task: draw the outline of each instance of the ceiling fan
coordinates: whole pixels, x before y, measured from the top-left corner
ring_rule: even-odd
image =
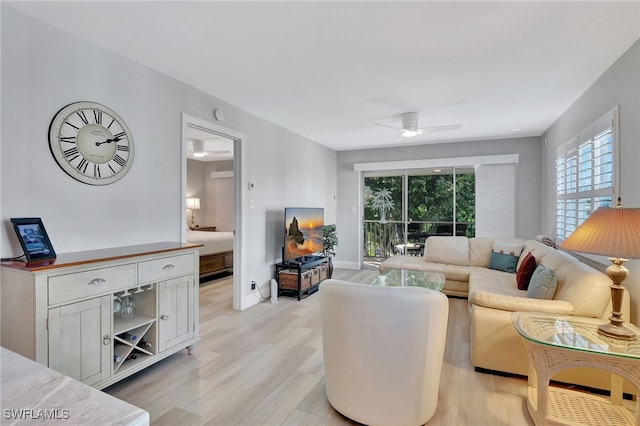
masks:
[[[423,135],[445,131],[456,130],[460,128],[462,123],[427,127],[418,129],[419,113],[415,112],[406,112],[401,115],[402,128],[379,123],[376,123],[377,125],[402,131],[402,137],[414,137],[418,135]]]
[[[188,139],[192,142],[193,148],[193,157],[203,157],[209,155],[223,155],[230,154],[233,152],[230,150],[209,150],[205,151],[205,141],[197,139]]]

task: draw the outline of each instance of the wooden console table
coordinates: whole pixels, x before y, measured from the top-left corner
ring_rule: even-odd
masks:
[[[55,259],[33,264],[14,261],[1,263],[1,340],[4,347],[86,384],[100,389],[110,385],[185,348],[189,350],[199,340],[198,311],[199,301],[198,282],[199,260],[197,244],[167,242],[109,249],[61,254]],[[133,312],[128,316],[117,309],[133,299]]]
[[[539,314],[516,312],[512,314],[513,325],[522,337],[529,356],[528,392],[527,403],[529,412],[536,425],[558,425],[575,424],[603,426],[640,425],[640,406],[636,400],[634,414],[624,406],[622,390],[623,378],[630,381],[640,393],[640,340],[628,341],[606,337],[597,333],[597,327],[603,320],[572,317],[557,317]],[[603,369],[612,373],[612,385],[610,398],[567,389],[548,386],[550,380],[558,371],[578,367]],[[640,339],[640,329],[628,323],[624,325],[636,333],[637,339]]]

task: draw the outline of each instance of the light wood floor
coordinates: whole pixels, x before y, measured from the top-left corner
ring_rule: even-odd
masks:
[[[183,351],[106,389],[107,393],[149,411],[152,425],[342,425],[355,423],[335,412],[325,397],[318,301],[317,293],[299,302],[294,298],[281,297],[278,304],[262,303],[242,312],[233,311],[231,307],[232,281],[228,278],[200,285],[200,332],[202,339],[191,356]],[[449,298],[450,308],[447,341],[439,395],[438,409],[428,425],[532,425],[526,406],[526,379],[475,373],[469,361],[469,321],[466,299]],[[358,282],[369,282],[378,273],[373,271],[354,271],[335,269],[334,278]]]

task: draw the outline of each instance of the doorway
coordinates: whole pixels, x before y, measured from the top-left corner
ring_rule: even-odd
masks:
[[[242,244],[246,219],[246,215],[243,208],[243,160],[245,135],[236,131],[202,119],[183,114],[182,123],[182,149],[181,238],[181,242],[195,242],[206,245],[201,249],[201,259],[205,255],[214,257],[226,263],[233,274],[233,310],[241,310],[246,307],[245,296],[242,286],[245,265],[243,263],[244,255],[243,250],[246,244]],[[189,173],[189,166],[197,169],[197,173]],[[213,241],[207,243],[195,240],[205,238]],[[202,173],[202,179],[193,178]]]

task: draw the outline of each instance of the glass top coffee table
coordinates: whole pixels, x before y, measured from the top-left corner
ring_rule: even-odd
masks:
[[[636,334],[638,340],[633,341],[621,340],[598,334],[598,325],[602,324],[604,320],[576,317],[565,317],[519,312],[514,312],[512,316],[512,323],[523,339],[529,358],[528,394],[527,403],[529,412],[536,425],[545,424],[566,424],[623,425],[627,424],[640,425],[640,413],[637,401],[635,413],[626,409],[622,396],[623,378],[633,384],[640,392],[640,330],[631,324],[624,325]],[[561,370],[577,367],[603,369],[612,373],[610,398],[549,386],[549,380]]]
[[[380,274],[371,284],[373,285],[397,287],[406,287],[410,286],[419,287],[423,287],[438,291],[442,291],[445,283],[445,278],[444,274],[433,272],[400,269],[392,269]]]

